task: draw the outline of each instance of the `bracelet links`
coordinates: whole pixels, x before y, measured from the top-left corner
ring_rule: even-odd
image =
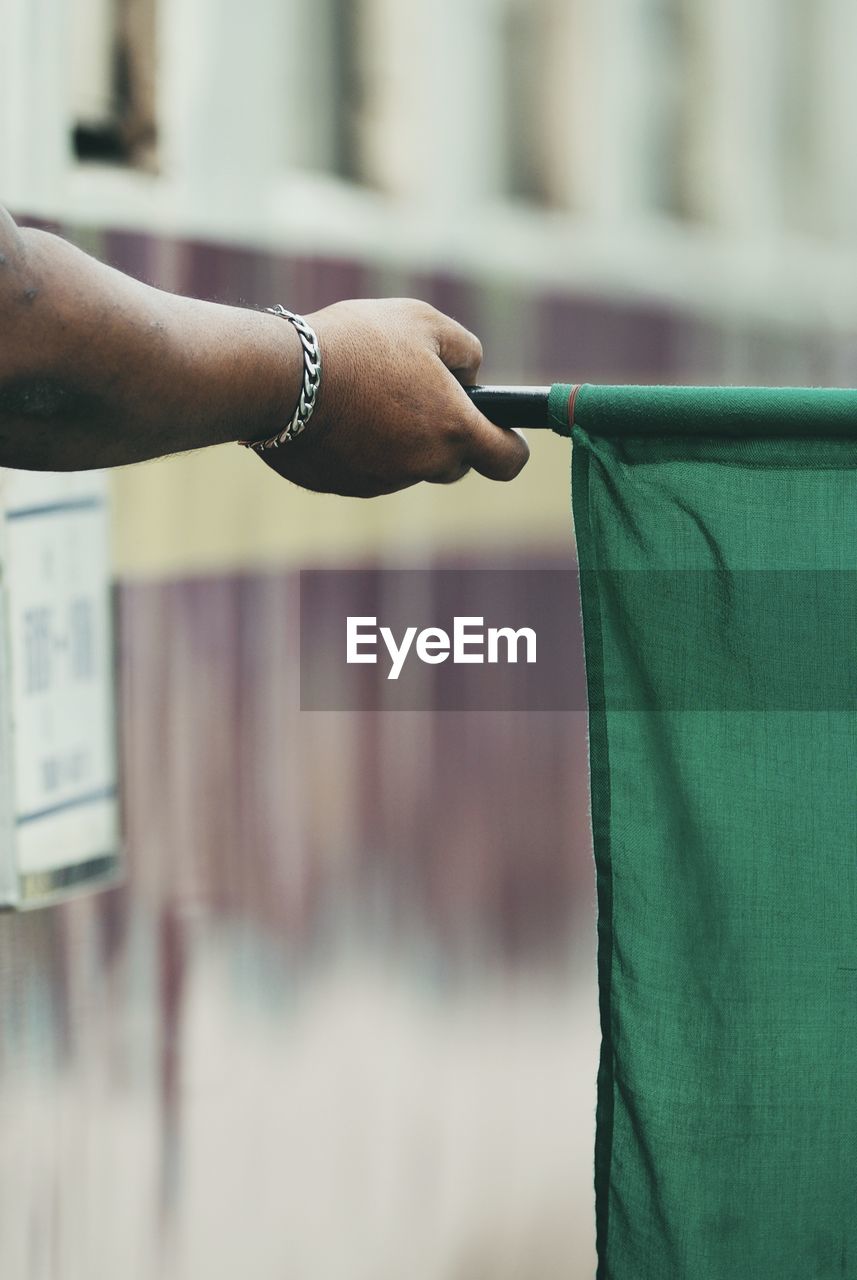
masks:
[[[276,315],[290,322],[297,332],[301,343],[303,356],[303,376],[299,401],[293,416],[282,431],[266,440],[240,442],[245,446],[260,453],[291,441],[304,432],[310,421],[315,407],[321,380],[321,355],[317,335],[304,317],[278,304],[266,309],[270,314]]]

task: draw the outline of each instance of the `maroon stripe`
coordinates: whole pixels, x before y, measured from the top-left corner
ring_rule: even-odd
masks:
[[[571,389],[569,396],[568,407],[568,425],[570,430],[574,428],[574,418],[575,406],[578,393],[582,384],[574,384]]]

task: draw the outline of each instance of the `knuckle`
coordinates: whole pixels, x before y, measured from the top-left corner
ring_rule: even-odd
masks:
[[[411,298],[403,300],[405,306],[409,307],[415,318],[434,323],[437,321],[439,314],[431,304],[424,300]]]

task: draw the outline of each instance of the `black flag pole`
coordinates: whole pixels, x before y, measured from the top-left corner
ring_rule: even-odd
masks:
[[[464,387],[472,401],[484,416],[497,425],[509,428],[549,428],[548,401],[550,387],[480,386]]]

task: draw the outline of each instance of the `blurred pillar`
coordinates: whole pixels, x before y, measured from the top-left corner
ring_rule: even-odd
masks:
[[[498,57],[495,0],[476,0],[464,5],[458,0],[410,0],[405,6],[398,0],[366,0],[368,78],[373,84],[373,95],[367,118],[366,163],[370,179],[382,189],[433,209],[470,205],[492,194],[497,189],[500,161],[495,116],[498,109],[496,75]]]
[[[857,77],[853,58],[857,47],[857,8],[852,0],[815,0],[809,7],[818,23],[812,82],[815,112],[814,122],[818,169],[811,187],[815,203],[810,212],[812,228],[852,244],[857,236],[857,148],[854,136],[854,122],[857,117]]]
[[[68,56],[69,8],[62,0],[29,0],[28,4],[4,3],[0,8],[2,31],[0,38],[0,172],[3,178],[2,199],[13,207],[36,212],[55,203],[57,190],[68,167],[71,146],[68,124],[68,105],[71,89],[71,65]]]
[[[268,196],[272,177],[286,165],[285,130],[287,116],[301,113],[301,101],[289,91],[289,58],[312,58],[312,50],[294,48],[288,41],[287,8],[278,0],[171,0],[159,9],[164,171],[176,177],[178,198],[192,208],[206,201],[216,202],[222,219],[234,217],[237,228],[245,229],[247,208],[262,205]]]
[[[769,233],[782,223],[782,142],[783,46],[781,0],[719,0],[718,5],[691,5],[697,55],[692,131],[689,139],[691,200],[699,216],[732,232]]]
[[[560,29],[566,72],[553,95],[556,112],[561,110],[559,94],[565,92],[569,122],[567,155],[573,156],[573,170],[566,179],[576,207],[599,222],[638,220],[643,215],[672,212],[678,128],[681,122],[684,49],[679,47],[681,10],[675,0],[574,0]],[[556,54],[552,60],[555,76],[558,70]]]

